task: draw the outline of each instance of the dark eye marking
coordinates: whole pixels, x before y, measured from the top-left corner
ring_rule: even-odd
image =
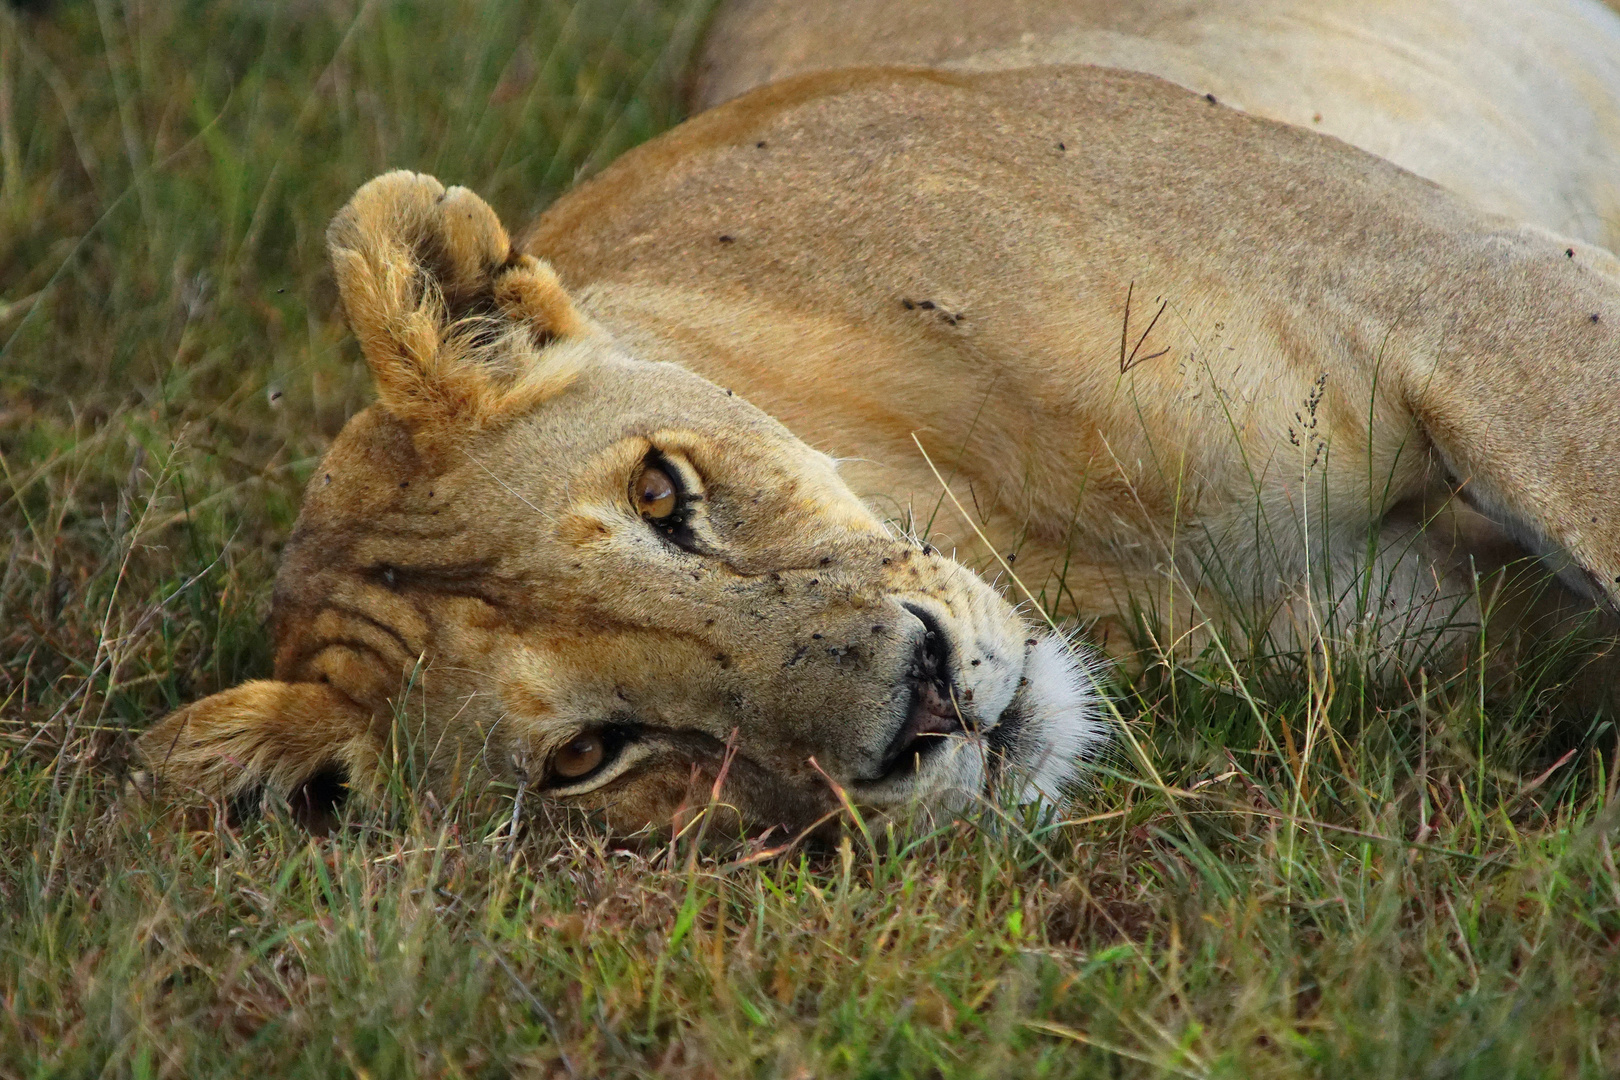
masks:
[[[410,603],[427,622],[435,623],[443,610],[438,602],[450,598],[463,598],[478,601],[513,626],[526,626],[549,617],[550,613],[535,603],[531,588],[523,581],[503,574],[494,560],[432,566],[379,563],[356,570],[355,575],[371,585],[385,589]],[[313,600],[316,605],[325,603],[325,597]]]
[[[371,582],[397,593],[417,592],[470,597],[497,607],[508,600],[495,594],[502,582],[493,572],[495,564],[489,560],[469,563],[425,566],[415,566],[381,563],[366,567],[361,573]]]
[[[355,623],[370,627],[383,635],[395,644],[403,656],[412,657],[419,655],[422,650],[420,645],[413,645],[399,628],[354,605],[333,600],[330,600],[321,605],[320,612],[333,612]]]

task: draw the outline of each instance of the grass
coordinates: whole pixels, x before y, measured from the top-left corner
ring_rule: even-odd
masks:
[[[509,221],[525,221],[575,178],[678,119],[678,77],[706,9],[703,0],[355,3],[348,0],[60,0],[39,17],[0,8],[0,1048],[0,1076],[324,1075],[813,1077],[1146,1076],[1611,1077],[1620,1068],[1620,877],[1614,861],[1617,735],[1603,715],[1570,718],[1556,704],[1569,665],[1550,655],[1489,703],[1467,680],[1377,700],[1354,677],[1276,680],[1210,663],[1150,671],[1122,688],[1121,705],[1153,768],[1106,770],[1057,823],[1002,806],[910,836],[852,832],[839,849],[756,861],[682,844],[626,850],[541,813],[520,839],[506,834],[509,805],[440,805],[407,783],[332,839],[312,839],[275,814],[234,831],[213,816],[180,817],[120,796],[127,735],[176,705],[267,670],[264,618],[274,562],[318,453],[368,394],[363,368],[337,322],[321,245],[325,221],[359,183],[387,167],[409,165],[479,189]]]

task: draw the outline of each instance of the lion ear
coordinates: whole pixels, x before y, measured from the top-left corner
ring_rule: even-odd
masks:
[[[255,680],[220,692],[170,714],[140,737],[135,748],[145,770],[158,786],[240,806],[267,791],[286,800],[298,819],[314,825],[352,788],[371,789],[376,782],[381,747],[373,732],[372,717],[326,684]]]
[[[480,424],[514,415],[563,389],[575,373],[568,360],[542,352],[552,342],[589,333],[590,323],[576,308],[548,264],[513,249],[508,234],[489,205],[464,187],[446,188],[431,176],[396,170],[362,186],[328,226],[327,244],[345,311],[373,373],[383,407],[400,419],[417,425]]]

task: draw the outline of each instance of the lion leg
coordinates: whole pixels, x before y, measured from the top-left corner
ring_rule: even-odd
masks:
[[[1406,512],[1381,518],[1369,512],[1364,523],[1340,522],[1336,528],[1311,535],[1305,522],[1278,513],[1250,530],[1263,532],[1263,538],[1245,543],[1230,528],[1192,536],[1177,560],[1177,577],[1208,629],[1224,635],[1229,654],[1294,658],[1322,655],[1360,659],[1379,682],[1421,665],[1453,667],[1478,635],[1482,608],[1471,564]],[[1194,652],[1210,644],[1195,633],[1184,639]],[[1357,509],[1341,507],[1341,517]]]
[[[1359,657],[1379,682],[1423,666],[1448,670],[1463,661],[1477,640],[1489,600],[1481,595],[1479,581],[1466,559],[1451,558],[1442,541],[1422,525],[1395,516],[1377,524],[1367,542],[1338,544],[1284,595],[1268,626],[1271,649],[1309,654],[1328,644],[1340,656]]]
[[[1384,516],[1360,544],[1347,536],[1327,545],[1307,573],[1298,574],[1257,621],[1264,633],[1251,650],[1257,654],[1312,655],[1326,647],[1341,660],[1354,657],[1378,684],[1414,680],[1421,668],[1437,683],[1482,663],[1485,682],[1503,691],[1526,676],[1519,664],[1529,655],[1545,656],[1546,647],[1573,649],[1571,656],[1584,657],[1574,678],[1580,702],[1619,701],[1613,694],[1615,620],[1561,582],[1554,566],[1533,557],[1496,523],[1457,499],[1405,503]]]
[[[381,746],[374,734],[372,717],[326,684],[255,680],[226,690],[172,713],[140,737],[136,752],[147,770],[162,786],[187,790],[210,799],[238,805],[266,791],[286,800],[297,818],[312,827],[321,826],[345,789],[369,790],[376,782]]]
[[[1546,561],[1568,588],[1613,611],[1620,611],[1620,262],[1599,249],[1558,240],[1528,227],[1509,239],[1497,236],[1502,267],[1491,267],[1512,289],[1497,286],[1498,309],[1488,321],[1476,319],[1455,329],[1445,325],[1392,356],[1400,396],[1464,500],[1500,525],[1519,545]]]

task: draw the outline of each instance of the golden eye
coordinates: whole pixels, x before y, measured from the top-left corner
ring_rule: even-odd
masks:
[[[678,487],[668,473],[658,466],[646,466],[631,486],[631,498],[640,514],[649,520],[660,521],[668,518],[676,511],[679,501]]]
[[[551,771],[559,779],[569,780],[581,778],[596,770],[603,762],[606,752],[605,743],[598,732],[583,732],[559,749],[551,758]]]

